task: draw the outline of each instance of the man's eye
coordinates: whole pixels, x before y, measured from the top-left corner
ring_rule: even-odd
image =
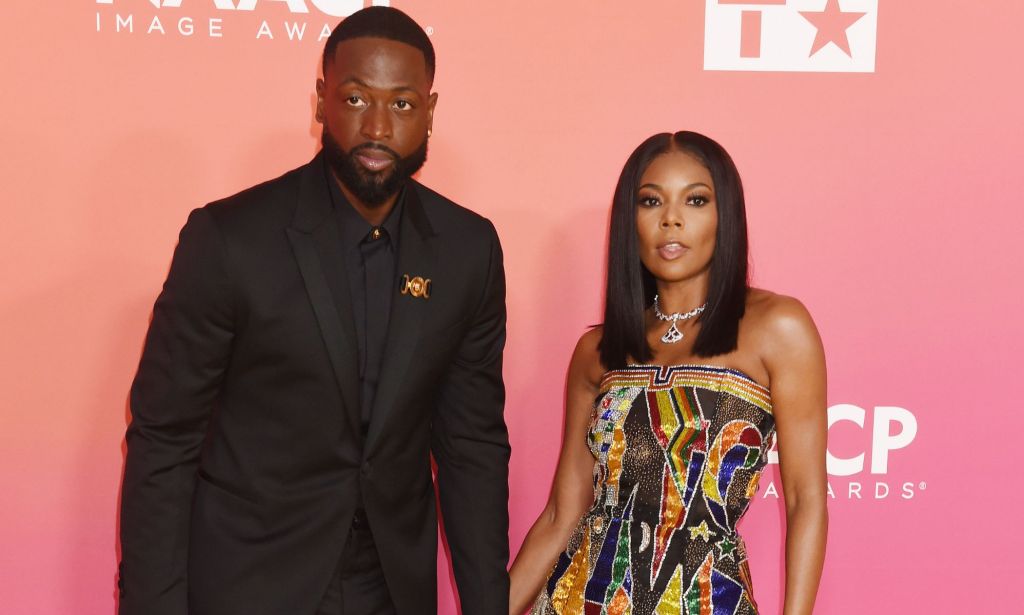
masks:
[[[348,105],[353,106],[362,106],[363,102],[361,97],[354,95],[346,97],[345,101]]]
[[[412,107],[411,102],[404,100],[398,100],[393,104],[397,109],[402,111],[411,109]]]

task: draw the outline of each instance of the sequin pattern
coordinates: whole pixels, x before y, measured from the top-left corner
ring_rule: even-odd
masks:
[[[596,460],[594,478],[595,504],[577,526],[530,612],[538,615],[756,615],[745,548],[735,529],[756,490],[775,433],[769,391],[738,371],[708,366],[634,366],[604,374],[587,440]]]

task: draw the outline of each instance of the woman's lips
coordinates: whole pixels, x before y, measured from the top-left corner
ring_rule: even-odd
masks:
[[[393,159],[383,154],[377,155],[370,155],[362,153],[357,153],[355,157],[363,167],[372,172],[378,172],[383,170],[393,164]]]
[[[673,260],[682,256],[687,249],[685,246],[677,242],[669,242],[658,247],[658,252],[661,257],[666,260]]]

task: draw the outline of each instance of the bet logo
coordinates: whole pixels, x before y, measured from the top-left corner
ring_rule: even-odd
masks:
[[[878,0],[706,0],[704,59],[704,70],[744,71],[863,72],[874,72],[877,38]]]

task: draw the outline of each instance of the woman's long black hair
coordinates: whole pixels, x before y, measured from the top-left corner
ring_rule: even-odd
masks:
[[[718,219],[714,251],[710,265],[707,307],[699,318],[701,327],[694,344],[694,354],[709,357],[729,352],[736,349],[739,322],[744,313],[748,282],[748,243],[744,196],[739,174],[729,154],[715,141],[698,133],[683,131],[674,133],[659,133],[645,140],[629,157],[622,171],[614,193],[610,223],[605,311],[602,338],[599,347],[601,361],[607,369],[622,368],[629,362],[646,363],[652,359],[653,353],[646,339],[644,312],[652,303],[656,290],[654,277],[641,262],[638,247],[637,212],[640,179],[654,158],[670,151],[682,151],[697,157],[710,172],[716,197]]]

